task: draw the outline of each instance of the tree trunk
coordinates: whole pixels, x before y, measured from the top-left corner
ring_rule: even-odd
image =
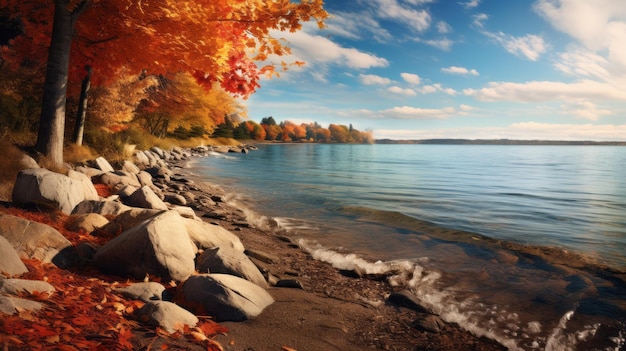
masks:
[[[55,8],[52,35],[47,64],[41,114],[36,149],[46,157],[53,167],[61,168],[63,161],[63,144],[65,120],[66,94],[67,87],[70,52],[74,23],[72,14],[67,8],[67,0],[55,0]]]
[[[90,81],[92,70],[90,66],[86,65],[85,67],[87,74],[82,82],[78,110],[75,127],[74,131],[73,140],[76,145],[82,145],[86,112],[87,108],[88,100],[87,100],[90,87]]]

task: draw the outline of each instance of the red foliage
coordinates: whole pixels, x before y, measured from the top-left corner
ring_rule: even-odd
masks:
[[[100,197],[107,198],[112,195],[113,195],[113,193],[111,189],[108,185],[104,184],[94,184],[95,190],[96,188],[97,193]]]
[[[140,325],[132,319],[133,312],[145,304],[141,301],[125,299],[114,292],[114,288],[123,286],[127,283],[118,283],[113,277],[101,274],[92,266],[76,267],[74,272],[61,269],[52,264],[44,264],[34,259],[23,259],[28,271],[19,278],[48,281],[57,291],[51,294],[36,292],[21,297],[42,302],[46,306],[37,313],[22,311],[17,315],[8,315],[0,314],[0,346],[10,350],[129,350],[138,349],[143,342],[133,333]],[[101,245],[108,239],[93,236],[86,233],[77,233],[66,229],[65,225],[71,217],[58,212],[47,213],[0,207],[1,212],[52,226],[69,239],[74,245],[86,241]],[[210,320],[201,322],[193,329],[186,328],[182,331],[171,335],[157,328],[157,337],[165,337],[164,343],[161,349],[167,349],[167,337],[185,337],[190,341],[204,345],[209,350],[220,349],[210,337],[226,331],[224,327]]]

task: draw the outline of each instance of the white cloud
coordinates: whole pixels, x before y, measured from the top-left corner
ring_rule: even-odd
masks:
[[[448,138],[479,139],[497,139],[538,140],[580,140],[603,141],[626,141],[626,125],[616,125],[606,124],[602,125],[590,124],[558,124],[540,123],[531,121],[512,124],[504,127],[481,127],[447,128],[431,130],[401,130],[375,129],[374,134],[377,139],[387,138],[396,139],[425,139]]]
[[[592,121],[596,121],[602,117],[602,116],[611,115],[612,111],[605,109],[597,108],[595,104],[591,102],[587,101],[582,101],[577,103],[568,105],[561,105],[561,114],[566,115],[573,115],[580,119],[583,119]]]
[[[626,7],[623,0],[577,1],[571,0],[537,0],[534,6],[534,10],[543,17],[556,29],[572,37],[578,43],[570,46],[567,52],[561,54],[560,60],[555,67],[569,74],[579,74],[585,76],[593,76],[626,87],[626,37]]]
[[[448,33],[452,31],[452,27],[447,23],[444,21],[439,21],[436,26],[439,33],[444,34]]]
[[[417,95],[415,91],[413,89],[407,88],[402,88],[397,86],[393,86],[386,89],[390,92],[395,93],[393,94],[398,94],[410,96],[414,96]]]
[[[421,42],[444,51],[449,51],[454,43],[454,42],[447,38],[437,39],[438,40],[432,39],[426,40],[417,38],[416,41]]]
[[[408,83],[414,85],[419,85],[421,80],[419,76],[417,74],[407,73],[401,73],[401,77]]]
[[[390,109],[379,111],[378,117],[381,118],[406,119],[446,119],[456,114],[457,110],[453,107],[446,107],[439,109],[420,108],[407,106],[403,106],[401,107],[394,107]]]
[[[489,18],[487,14],[481,13],[480,14],[474,15],[473,18],[473,24],[478,27],[481,28],[485,27],[483,22],[484,22]]]
[[[420,92],[424,94],[430,94],[438,92],[443,92],[449,95],[456,95],[457,91],[451,88],[443,88],[441,84],[439,83],[435,83],[437,84],[428,85],[424,86],[419,89]]]
[[[470,75],[477,76],[480,74],[474,69],[468,69],[464,67],[452,66],[444,68],[442,68],[441,71],[446,73],[464,75]]]
[[[480,0],[470,0],[470,1],[462,3],[459,4],[463,5],[463,6],[468,9],[472,9],[478,7],[479,3],[480,5]]]
[[[471,96],[482,101],[546,102],[547,101],[565,101],[576,102],[581,100],[619,100],[626,101],[626,91],[618,89],[611,85],[590,80],[583,80],[573,83],[568,83],[548,81],[533,81],[524,83],[502,82],[492,82],[488,84],[488,87],[476,90],[474,89],[467,89],[462,92],[466,95]]]
[[[391,83],[391,79],[375,75],[364,74],[360,74],[359,79],[363,84],[368,85],[387,85]]]
[[[484,34],[499,43],[510,53],[523,56],[532,61],[536,61],[541,54],[545,53],[548,47],[543,38],[537,35],[529,34],[522,37],[516,37],[501,32],[495,33],[483,31]]]
[[[325,21],[326,27],[323,32],[329,32],[335,35],[354,40],[363,39],[364,35],[368,39],[374,39],[375,41],[384,43],[393,39],[393,35],[386,29],[382,27],[378,21],[368,12],[363,11],[361,12],[348,13],[346,12],[335,12],[329,19]],[[317,26],[311,25],[311,28],[316,29]],[[305,27],[309,25],[307,21]]]
[[[300,60],[307,62],[334,63],[356,69],[362,69],[374,67],[384,67],[389,65],[387,60],[372,54],[360,51],[354,48],[345,48],[339,45],[325,37],[318,35],[312,35],[302,31],[291,33],[280,32],[276,33],[276,37],[281,37],[285,38],[292,49],[293,55]]]
[[[419,32],[422,32],[429,28],[431,23],[431,17],[428,11],[420,9],[420,10],[402,6],[397,0],[375,0],[378,6],[378,15],[384,18],[396,20]],[[423,4],[423,1],[419,2]]]

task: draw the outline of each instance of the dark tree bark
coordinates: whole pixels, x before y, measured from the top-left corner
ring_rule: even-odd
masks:
[[[86,65],[85,67],[87,74],[83,80],[82,83],[77,115],[73,138],[74,143],[78,145],[82,145],[84,129],[88,100],[88,95],[90,87],[91,78],[92,70],[90,66]]]
[[[72,10],[68,9],[69,0],[54,0],[55,8],[51,41],[47,63],[39,130],[35,147],[40,152],[47,158],[52,167],[61,168],[63,161],[63,145],[65,122],[66,96],[71,44],[76,21],[81,12],[88,6],[90,0],[84,0]]]

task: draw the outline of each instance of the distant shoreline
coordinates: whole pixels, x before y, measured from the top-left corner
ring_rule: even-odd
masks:
[[[579,141],[557,140],[525,140],[503,139],[425,139],[405,140],[383,139],[376,139],[374,144],[431,144],[454,145],[582,145],[605,146],[626,146],[626,141]]]

